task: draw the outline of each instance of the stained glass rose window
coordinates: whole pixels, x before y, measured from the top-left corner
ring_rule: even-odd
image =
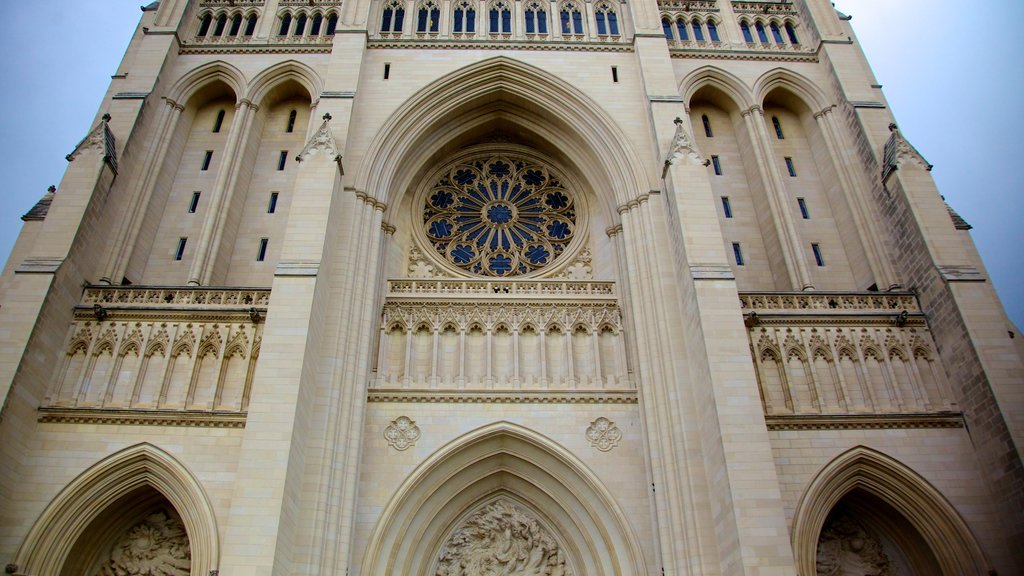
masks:
[[[577,223],[576,207],[573,196],[557,175],[544,165],[514,153],[493,153],[451,165],[425,194],[423,213],[424,234],[438,254],[453,266],[475,275],[501,277],[529,274],[550,265],[559,258],[573,239]]]

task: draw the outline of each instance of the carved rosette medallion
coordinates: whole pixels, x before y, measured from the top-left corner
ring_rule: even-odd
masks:
[[[157,512],[129,529],[112,547],[109,558],[101,564],[97,576],[153,575],[158,576],[188,576],[191,571],[191,559],[190,546],[185,528],[178,518],[162,512]]]
[[[585,435],[591,446],[596,448],[602,452],[606,452],[617,446],[622,436],[621,432],[614,423],[605,417],[600,417],[593,421],[587,429]]]
[[[397,450],[402,451],[414,445],[421,435],[419,427],[408,417],[402,416],[391,422],[385,429],[384,436],[390,446]]]
[[[491,575],[514,576],[572,576],[572,572],[558,543],[530,512],[507,500],[497,500],[469,516],[462,525],[453,532],[440,551],[435,576],[478,576]]]

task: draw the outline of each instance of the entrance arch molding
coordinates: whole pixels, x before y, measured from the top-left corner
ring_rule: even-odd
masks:
[[[590,181],[602,202],[612,206],[621,205],[649,190],[639,158],[629,145],[627,136],[598,104],[569,83],[554,75],[506,56],[499,56],[459,69],[427,85],[410,98],[384,123],[360,164],[353,185],[387,205],[396,205],[404,192],[403,176],[421,169],[423,162],[448,145],[450,138],[468,118],[477,117],[480,107],[487,107],[490,114],[498,110],[491,104],[498,102],[520,120],[526,119],[523,110],[540,119],[527,128],[536,133],[541,134],[540,123],[549,122],[558,129],[548,131],[550,143],[559,148],[575,148],[572,159],[596,171]]]
[[[622,510],[594,473],[564,448],[536,432],[510,422],[497,422],[470,432],[439,449],[411,473],[385,507],[366,548],[360,573],[368,575],[427,574],[434,565],[436,554],[466,513],[502,497],[513,501],[536,514],[542,523],[553,528],[578,576],[628,576],[644,574],[641,548]]]
[[[148,486],[161,493],[177,511],[187,532],[191,553],[191,573],[205,575],[218,568],[219,559],[218,532],[213,508],[202,486],[190,471],[172,455],[149,443],[140,443],[113,454],[90,467],[72,481],[53,499],[33,526],[17,554],[16,563],[21,573],[35,575],[55,575],[60,573],[75,543],[90,524],[113,503],[137,489]]]
[[[985,558],[969,528],[952,505],[926,480],[898,460],[865,446],[857,446],[839,455],[821,469],[809,484],[798,502],[794,516],[792,535],[798,574],[815,574],[817,543],[826,519],[838,502],[852,491],[859,489],[879,498],[897,510],[919,533],[931,550],[945,575],[987,574]]]

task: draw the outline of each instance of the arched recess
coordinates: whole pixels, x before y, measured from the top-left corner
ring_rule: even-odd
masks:
[[[615,207],[650,189],[640,159],[629,145],[629,139],[602,108],[579,90],[559,77],[509,57],[502,56],[485,60],[455,71],[426,86],[401,106],[378,132],[357,172],[353,185],[388,205],[394,205],[415,178],[417,170],[449,151],[457,149],[468,133],[479,133],[481,124],[503,121],[561,151],[585,176],[608,215],[616,215]]]
[[[748,110],[754,103],[750,88],[745,85],[742,80],[730,73],[720,68],[713,66],[703,66],[689,73],[679,84],[679,91],[685,102],[689,103],[698,91],[709,86],[717,89],[729,97],[740,111]]]
[[[560,541],[575,576],[623,576],[644,574],[641,550],[623,512],[595,475],[568,451],[538,433],[508,422],[498,422],[475,430],[441,448],[417,468],[401,486],[383,511],[364,554],[361,573],[368,575],[427,574],[434,565],[442,545],[467,514],[499,499],[506,499],[531,512]]]
[[[149,443],[140,443],[113,454],[89,468],[70,483],[56,496],[33,526],[20,549],[15,562],[22,573],[37,575],[55,575],[60,573],[75,544],[94,520],[125,496],[144,488],[150,488],[160,493],[174,507],[186,529],[191,549],[191,573],[205,575],[218,568],[219,560],[218,532],[213,508],[200,483],[185,466],[168,453]]]
[[[818,112],[830,105],[829,100],[822,91],[817,88],[814,84],[805,78],[789,70],[781,68],[775,68],[765,73],[755,81],[753,90],[755,103],[762,105],[769,94],[778,88],[782,88],[794,94],[813,112]]]
[[[191,97],[209,84],[219,81],[224,83],[236,97],[236,102],[246,91],[246,82],[243,74],[234,66],[226,62],[218,60],[198,67],[184,75],[167,93],[166,98],[182,104],[186,103]]]
[[[322,91],[322,81],[317,73],[307,65],[294,60],[289,60],[267,68],[258,74],[250,83],[246,98],[252,102],[261,106],[265,98],[278,86],[291,80],[302,86],[306,91],[314,106],[318,102],[319,96]]]
[[[930,483],[908,467],[887,455],[863,446],[857,446],[838,456],[818,472],[805,491],[797,505],[794,516],[792,536],[798,574],[816,574],[817,543],[826,519],[838,503],[853,492],[861,491],[891,507],[919,534],[939,565],[942,574],[950,576],[987,573],[984,555],[969,528],[952,505]]]

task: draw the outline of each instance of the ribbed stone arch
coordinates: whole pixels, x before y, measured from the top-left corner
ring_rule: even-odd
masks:
[[[322,91],[322,80],[314,70],[305,64],[294,60],[289,60],[274,65],[262,71],[252,79],[246,95],[247,99],[257,105],[262,106],[264,100],[274,89],[287,81],[291,80],[302,86],[307,93],[310,100],[315,104],[318,100],[319,96]]]
[[[588,182],[609,215],[615,215],[614,207],[629,201],[651,188],[641,164],[626,135],[600,106],[563,79],[512,58],[501,56],[479,62],[453,72],[427,85],[402,105],[383,125],[360,164],[352,185],[389,205],[396,205],[417,171],[442,149],[481,124],[498,118],[533,134],[565,153]]]
[[[750,89],[744,82],[734,75],[720,68],[713,66],[703,66],[689,73],[679,84],[679,92],[685,102],[690,103],[697,92],[706,87],[714,87],[730,98],[739,110],[747,110],[755,103]]]
[[[956,510],[937,489],[910,468],[891,457],[865,446],[857,446],[838,456],[821,469],[811,481],[798,502],[793,519],[792,538],[798,574],[815,574],[817,547],[819,536],[829,514],[840,500],[855,490],[862,490],[880,499],[900,513],[917,531],[926,543],[941,567],[943,575],[951,576],[973,574],[985,574],[987,570],[984,556],[970,529]]]
[[[765,99],[775,90],[782,89],[794,95],[805,104],[811,112],[817,112],[829,106],[829,100],[814,83],[793,71],[781,68],[773,68],[758,78],[754,85],[753,91],[755,100],[759,105],[764,106]]]
[[[192,96],[210,84],[218,81],[224,84],[233,92],[236,102],[240,100],[242,96],[246,91],[246,82],[243,74],[234,66],[226,62],[220,60],[205,64],[194,69],[182,76],[168,92],[166,98],[178,103],[184,104],[190,100]]]
[[[531,511],[562,545],[576,576],[627,576],[644,574],[640,547],[623,512],[592,471],[565,449],[540,434],[508,422],[497,422],[472,431],[437,450],[406,479],[384,509],[364,553],[360,573],[369,576],[404,574],[428,574],[443,544],[466,513],[498,498],[506,498]]]
[[[183,464],[163,450],[149,443],[140,443],[111,455],[86,470],[65,487],[51,502],[33,526],[20,549],[15,562],[21,573],[36,575],[55,575],[60,573],[75,543],[93,520],[121,498],[142,487],[151,487],[163,495],[179,514],[187,532],[191,551],[191,573],[205,575],[218,568],[219,560],[218,532],[213,508],[199,481]]]

